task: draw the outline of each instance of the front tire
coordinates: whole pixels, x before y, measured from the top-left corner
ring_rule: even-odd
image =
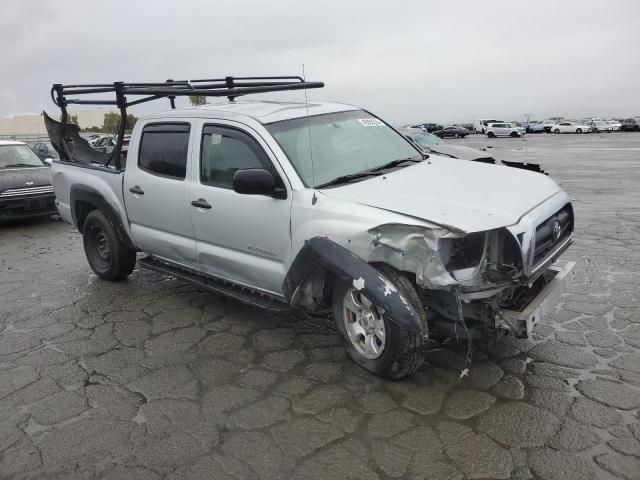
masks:
[[[583,133],[582,129],[578,128],[577,130],[576,128],[576,134],[581,134]]]
[[[487,135],[490,138],[495,138],[495,134],[492,132],[488,132]]]
[[[93,210],[86,217],[83,224],[83,241],[85,253],[90,266],[97,276],[103,280],[112,281],[123,280],[134,270],[136,262],[136,251],[126,246],[119,238],[115,228],[104,214],[99,210]]]
[[[554,134],[559,134],[560,132],[560,130],[559,129],[555,129],[554,132]]]
[[[400,379],[417,371],[424,361],[423,348],[426,338],[419,333],[410,331],[394,322],[369,300],[363,292],[354,288],[352,282],[336,278],[333,289],[333,308],[336,325],[343,338],[347,354],[357,365],[378,376],[391,379]],[[384,271],[384,275],[416,310],[420,316],[425,331],[427,331],[426,313],[417,293],[411,282],[401,274],[390,269]]]

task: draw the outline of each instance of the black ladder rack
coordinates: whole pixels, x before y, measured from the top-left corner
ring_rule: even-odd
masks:
[[[75,85],[54,84],[51,89],[51,99],[61,110],[61,124],[56,131],[57,139],[51,138],[52,142],[57,148],[61,161],[74,161],[73,156],[66,142],[67,112],[67,105],[114,105],[119,109],[121,116],[116,145],[105,163],[105,167],[112,163],[119,170],[121,166],[120,157],[126,122],[126,111],[128,107],[164,98],[169,99],[171,108],[175,108],[175,98],[181,96],[227,97],[231,101],[240,96],[271,92],[320,88],[324,86],[324,82],[308,82],[299,76],[278,76],[236,77],[228,76],[223,78],[192,80],[169,80],[159,83],[138,83],[116,82],[109,84],[79,84]],[[77,98],[68,98],[89,95],[109,94],[115,94],[115,99]],[[85,141],[77,134],[73,136],[74,142]],[[127,96],[143,97],[129,102]]]

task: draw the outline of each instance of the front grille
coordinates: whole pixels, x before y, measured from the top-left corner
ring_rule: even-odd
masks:
[[[18,197],[22,196],[33,195],[50,194],[54,192],[53,187],[50,185],[46,186],[42,186],[28,187],[12,189],[7,189],[0,193],[0,197]]]
[[[546,259],[551,252],[566,239],[570,236],[573,230],[573,211],[571,205],[567,204],[557,212],[539,225],[536,229],[534,258],[533,263],[534,267]]]

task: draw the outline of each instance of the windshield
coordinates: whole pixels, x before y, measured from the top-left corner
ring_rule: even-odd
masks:
[[[411,132],[408,134],[411,138],[419,147],[428,149],[431,146],[439,144],[446,143],[445,141],[434,135],[424,132]]]
[[[32,167],[43,167],[44,165],[34,152],[27,145],[0,145],[0,169],[7,168]]]
[[[330,182],[336,178],[369,170],[399,159],[422,159],[421,155],[410,142],[380,120],[366,112],[358,110],[305,117],[273,123],[265,126],[276,140],[296,170],[305,185],[314,187]],[[311,151],[313,155],[313,170],[311,159]]]

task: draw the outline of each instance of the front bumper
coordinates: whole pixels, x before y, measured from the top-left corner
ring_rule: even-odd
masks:
[[[50,215],[57,214],[57,209],[55,203],[55,195],[53,193],[45,195],[36,195],[9,197],[0,199],[0,221],[12,220],[17,219]]]
[[[552,313],[559,300],[573,279],[573,270],[576,262],[564,261],[558,261],[544,272],[546,283],[540,292],[522,308],[518,310],[501,309],[496,318],[496,327],[509,329],[519,338],[529,338],[535,326],[546,316]]]

